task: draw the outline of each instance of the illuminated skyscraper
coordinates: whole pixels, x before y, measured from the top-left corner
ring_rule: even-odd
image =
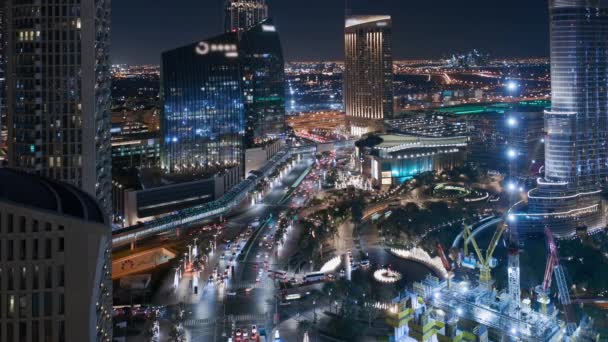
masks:
[[[268,18],[268,7],[265,0],[227,0],[225,7],[225,32],[243,32],[255,26]]]
[[[271,20],[267,19],[242,34],[239,46],[241,63],[245,106],[246,124],[245,144],[248,148],[261,144],[270,139],[277,138],[283,135],[285,130],[285,83],[284,62],[281,43],[276,29]]]
[[[61,5],[51,1],[34,1],[6,0],[5,13],[6,32],[7,90],[6,99],[8,118],[9,166],[73,184],[96,198],[108,216],[111,212],[110,84],[111,80],[109,58],[110,22],[110,0],[76,0]]]
[[[344,84],[344,97],[346,113],[351,122],[352,132],[358,135],[381,129],[383,120],[392,117],[393,111],[393,66],[391,36],[392,21],[390,16],[380,15],[358,15],[347,17],[345,25],[345,61]]]
[[[608,124],[608,0],[550,0],[552,107],[545,112],[545,177],[538,180],[538,188],[529,192],[528,212],[523,214],[529,221],[521,227],[531,223],[535,231],[541,232],[545,226],[550,228],[558,238],[572,236],[577,228],[582,227],[592,230],[605,227],[605,214],[600,196],[608,174],[607,146]]]
[[[161,158],[162,168],[168,173],[191,175],[213,172],[242,164],[245,123],[241,70],[238,47],[237,33],[227,33],[220,36],[162,53],[161,88],[161,99],[163,103],[163,110],[161,118]]]

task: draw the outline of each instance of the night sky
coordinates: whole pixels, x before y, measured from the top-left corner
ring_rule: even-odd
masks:
[[[393,39],[395,59],[432,58],[441,57],[456,52],[477,48],[499,57],[543,57],[548,55],[548,13],[547,0],[349,0],[350,6],[355,12],[368,12],[374,14],[390,14],[393,18]],[[222,32],[223,24],[222,0],[113,0],[112,63],[146,64],[158,64],[161,52],[196,41],[202,40]],[[340,60],[343,55],[343,30],[344,0],[268,0],[271,13],[280,32],[287,60]]]

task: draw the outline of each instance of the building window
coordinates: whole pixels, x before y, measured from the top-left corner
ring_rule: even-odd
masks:
[[[58,314],[60,315],[64,315],[65,311],[64,304],[64,293],[59,293],[58,298]]]
[[[26,258],[26,250],[27,252],[26,245],[26,240],[20,240],[20,247],[19,254],[20,260],[25,260]]]
[[[47,259],[51,259],[52,253],[52,241],[50,238],[46,238],[45,243],[45,258]]]
[[[14,259],[14,244],[13,240],[8,240],[7,243],[7,260],[9,261],[13,261]]]
[[[24,216],[20,216],[19,219],[19,229],[20,233],[25,233],[26,231],[26,218]]]
[[[38,220],[33,220],[32,227],[32,232],[38,232],[39,228],[39,224]]]
[[[65,322],[63,321],[59,321],[58,324],[58,341],[61,342],[65,342]]]
[[[27,317],[27,295],[20,295],[19,298],[19,315],[22,319],[23,318]]]
[[[34,266],[32,281],[32,288],[34,289],[38,289],[39,285],[39,266],[37,265]]]
[[[39,299],[39,295],[37,292],[33,292],[31,296],[31,303],[32,317],[38,317],[40,312]]]
[[[26,341],[27,339],[27,322],[23,321],[22,321],[20,322],[19,323],[19,341]]]
[[[47,267],[46,265],[45,277],[44,282],[45,280],[45,288],[47,288],[47,289],[52,287],[52,266],[48,265]]]
[[[15,310],[16,310],[15,295],[10,295],[8,296],[7,305],[7,317],[10,318],[14,318]]]
[[[9,233],[13,233],[13,216],[12,214],[8,214],[7,227],[8,234]]]
[[[58,265],[58,286],[63,287],[65,282],[65,278],[64,265],[60,265],[59,267]]]
[[[47,316],[51,316],[53,311],[52,308],[52,293],[50,292],[44,292],[44,315]]]
[[[14,290],[14,279],[13,268],[9,268],[8,271],[8,281],[7,288],[10,292],[10,290]]]
[[[12,322],[8,322],[7,325],[7,341],[14,341],[14,326]]]
[[[36,319],[35,321],[32,321],[32,341],[35,342],[39,341],[40,340],[39,329],[39,323]]]
[[[45,231],[49,232],[50,231],[52,230],[52,226],[51,223],[47,222],[45,224]]]
[[[51,320],[45,320],[44,323],[44,341],[53,341],[52,330]]]
[[[64,238],[62,237],[61,236],[58,240],[58,252],[64,252]]]
[[[20,273],[20,288],[21,290],[25,290],[27,287],[27,268],[24,266],[23,266]]]
[[[37,260],[38,259],[39,251],[39,240],[37,239],[33,239],[32,256],[33,260]]]

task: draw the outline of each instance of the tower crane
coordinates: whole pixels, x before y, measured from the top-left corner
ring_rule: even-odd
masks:
[[[436,247],[440,258],[446,271],[448,272],[447,280],[448,284],[448,288],[451,288],[451,279],[452,279],[454,275],[452,266],[447,258],[444,250],[440,242],[437,242]]]
[[[473,247],[478,258],[478,264],[480,271],[479,279],[480,283],[490,287],[492,286],[491,269],[491,260],[499,240],[503,234],[507,229],[507,225],[503,223],[498,226],[486,251],[485,256],[481,251],[471,231],[471,227],[468,225],[464,225],[464,241],[465,251],[468,250],[467,246],[469,239]]]
[[[550,302],[549,296],[553,275],[555,279],[558,290],[558,298],[563,307],[564,313],[566,320],[568,333],[571,334],[574,332],[575,324],[572,320],[574,316],[572,308],[568,285],[563,267],[559,262],[558,249],[557,249],[553,235],[549,228],[545,228],[545,232],[548,249],[548,257],[544,276],[543,283],[534,289],[538,296],[538,301],[541,306],[541,311],[545,314],[547,314],[547,307]]]

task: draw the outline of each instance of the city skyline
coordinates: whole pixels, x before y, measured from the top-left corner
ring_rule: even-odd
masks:
[[[441,0],[440,3],[404,3],[394,0],[383,0],[371,6],[372,1],[352,0],[349,6],[355,12],[369,11],[389,14],[393,17],[395,59],[436,58],[476,48],[486,51],[497,57],[549,57],[548,33],[548,12],[546,3],[542,1],[532,3],[522,0],[493,4],[477,0],[468,1],[464,4]],[[200,1],[184,0],[169,8],[159,5],[135,0],[127,2],[114,2],[113,7],[113,31],[112,60],[113,64],[159,64],[161,52],[177,46],[218,34],[224,31],[224,13],[223,0]],[[342,1],[325,2],[314,0],[301,4],[270,0],[270,12],[282,36],[286,60],[343,60],[342,42],[343,38],[344,5]],[[306,20],[315,17],[314,25],[310,25]],[[166,21],[164,25],[157,25],[162,20]],[[518,18],[515,26],[512,18]],[[136,47],[132,41],[140,42]]]
[[[358,341],[600,342],[607,334],[608,248],[608,0],[413,1],[393,0],[178,0],[168,6],[157,2],[96,0],[52,1],[0,0],[0,120],[0,180],[0,342],[132,341],[179,342]]]

